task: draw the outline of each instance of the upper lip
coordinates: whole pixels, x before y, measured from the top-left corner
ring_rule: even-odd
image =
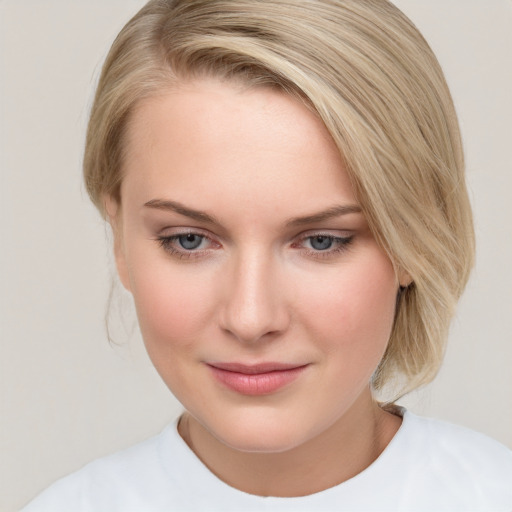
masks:
[[[283,363],[275,362],[266,362],[255,364],[246,364],[235,362],[209,362],[208,365],[215,368],[226,371],[251,375],[267,373],[277,371],[285,371],[306,366],[306,364]]]

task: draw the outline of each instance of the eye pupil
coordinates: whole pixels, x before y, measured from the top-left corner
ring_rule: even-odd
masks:
[[[333,241],[331,237],[321,236],[316,236],[311,238],[311,246],[316,250],[324,250],[329,249],[332,245]]]
[[[203,236],[202,238],[201,236],[194,234],[188,234],[184,235],[180,235],[178,239],[180,244],[184,249],[191,250],[196,249],[201,244]]]

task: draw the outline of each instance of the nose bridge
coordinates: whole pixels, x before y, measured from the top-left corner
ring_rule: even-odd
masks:
[[[232,264],[223,319],[223,328],[230,332],[240,341],[249,342],[257,341],[268,334],[275,334],[284,330],[289,322],[282,289],[278,283],[279,263],[272,254],[257,247],[248,247],[239,251]]]

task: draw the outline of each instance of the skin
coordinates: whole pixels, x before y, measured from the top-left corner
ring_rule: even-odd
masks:
[[[264,88],[248,89],[235,84],[205,79],[177,86],[139,104],[129,124],[120,204],[109,198],[105,199],[115,234],[116,259],[121,280],[134,297],[143,338],[156,370],[187,410],[180,423],[179,432],[199,458],[225,482],[244,491],[260,495],[297,496],[317,492],[347,480],[367,467],[380,455],[400,426],[401,419],[381,410],[372,398],[369,382],[385,350],[392,327],[397,289],[406,276],[397,276],[387,255],[377,244],[361,211],[338,151],[322,123],[303,104],[281,92]],[[296,379],[273,393],[251,396],[233,391],[215,379],[208,364],[215,362],[261,363],[270,361],[305,366]],[[290,221],[342,206],[349,210],[327,218]],[[184,248],[177,236],[195,233],[200,246],[192,250]],[[204,213],[213,219],[169,209],[169,202]]]

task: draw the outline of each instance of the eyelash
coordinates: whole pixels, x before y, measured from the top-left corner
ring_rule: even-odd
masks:
[[[326,238],[330,240],[334,248],[329,248],[325,250],[315,250],[302,247],[303,251],[309,256],[318,259],[326,259],[334,257],[348,250],[353,240],[354,234],[346,237],[341,237],[326,233],[314,233],[300,238],[298,244],[302,244],[306,241],[316,238]],[[295,242],[293,246],[297,245]]]
[[[212,241],[210,238],[203,234],[191,231],[189,231],[167,236],[160,236],[155,239],[159,244],[167,253],[180,259],[186,259],[199,258],[205,255],[206,250],[195,250],[177,249],[172,243],[177,242],[179,238],[184,237],[188,235],[192,235],[200,237],[204,240],[205,239]]]
[[[329,248],[325,250],[319,250],[309,249],[302,247],[307,256],[318,259],[327,259],[348,250],[353,240],[354,236],[341,237],[326,233],[314,233],[300,238],[298,242],[293,242],[292,247],[303,244],[305,241],[320,237],[329,239],[335,248]],[[155,239],[164,250],[171,255],[180,259],[190,259],[203,257],[210,250],[187,250],[183,248],[178,249],[173,244],[179,240],[179,238],[189,235],[199,236],[204,240],[214,241],[210,238],[203,234],[191,231],[188,231],[168,236],[159,236]]]

